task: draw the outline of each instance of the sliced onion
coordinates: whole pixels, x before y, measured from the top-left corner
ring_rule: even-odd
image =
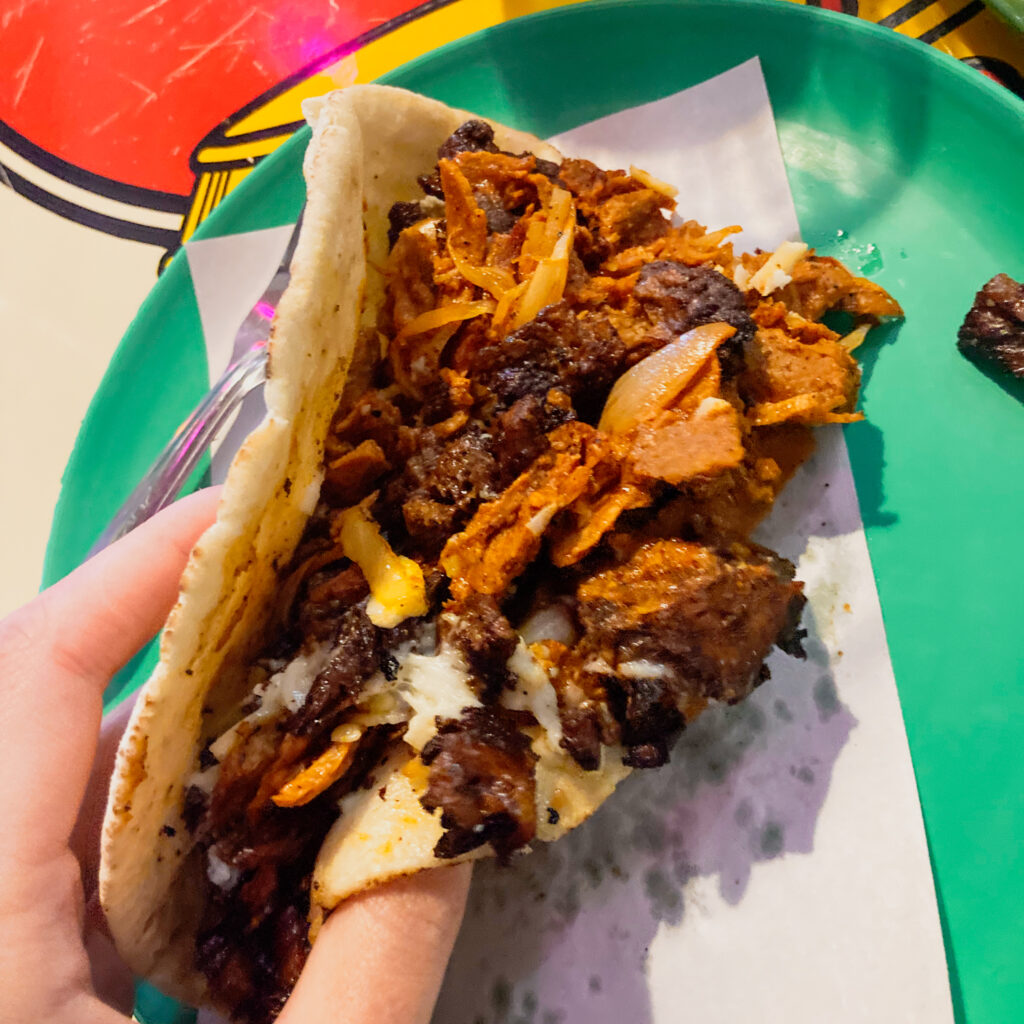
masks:
[[[839,339],[839,344],[849,351],[853,351],[863,343],[872,325],[868,323],[858,325],[847,334]]]
[[[654,191],[673,200],[678,194],[679,189],[657,178],[649,172],[634,165],[630,165],[629,172],[632,177]]]
[[[501,298],[505,293],[515,287],[515,279],[511,272],[501,267],[487,266],[477,266],[464,259],[456,250],[449,245],[449,252],[460,275],[474,285],[488,292],[497,299]]]
[[[622,434],[666,408],[674,401],[707,363],[721,344],[735,333],[735,328],[725,323],[713,323],[697,327],[642,360],[626,372],[616,381],[605,405],[599,424],[600,430],[615,434]]]
[[[491,300],[486,299],[472,302],[456,302],[429,310],[415,317],[404,326],[396,336],[395,343],[408,337],[435,330],[443,326],[493,312],[496,304]]]
[[[538,263],[520,300],[511,324],[513,330],[531,320],[545,307],[559,302],[563,295],[568,273],[568,261],[573,246],[575,227],[575,210],[571,194],[565,190],[557,187],[553,189],[542,241],[538,239],[542,253],[538,255]]]

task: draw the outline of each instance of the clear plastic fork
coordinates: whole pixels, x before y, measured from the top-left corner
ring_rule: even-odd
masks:
[[[268,339],[274,314],[290,278],[290,267],[302,222],[301,213],[289,239],[280,265],[273,278],[243,322],[235,336],[232,355],[229,365],[174,435],[89,550],[89,558],[130,531],[174,501],[212,443],[246,396],[265,381]]]

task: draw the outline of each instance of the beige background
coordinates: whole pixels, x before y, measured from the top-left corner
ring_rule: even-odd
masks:
[[[65,220],[0,186],[0,219],[5,241],[0,253],[0,316],[2,324],[2,375],[4,399],[0,404],[0,474],[3,502],[3,528],[0,543],[0,616],[31,598],[40,585],[44,552],[62,474],[90,400],[123,333],[155,279],[159,249],[118,239]]]

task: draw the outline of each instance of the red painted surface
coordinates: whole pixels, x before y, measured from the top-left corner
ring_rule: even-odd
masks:
[[[5,0],[0,9],[0,120],[40,147],[81,168],[129,184],[183,194],[189,193],[194,179],[186,161],[195,144],[224,118],[325,52],[418,5],[417,0]]]

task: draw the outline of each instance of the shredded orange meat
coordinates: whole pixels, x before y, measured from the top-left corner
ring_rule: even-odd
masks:
[[[744,454],[739,416],[733,406],[721,399],[707,398],[690,415],[669,411],[650,422],[641,425],[632,447],[631,457],[634,469],[640,475],[663,480],[677,486],[696,477],[714,475],[739,466]]]
[[[539,458],[495,500],[481,506],[465,530],[448,541],[441,555],[441,565],[452,581],[452,593],[457,597],[472,590],[485,594],[502,594],[538,552],[543,535],[554,515],[575,501],[587,488],[597,467],[614,461],[614,449],[610,439],[585,423],[571,422],[551,432],[551,449]]]
[[[790,419],[809,424],[846,421],[834,417],[852,414],[860,382],[860,371],[855,361],[843,345],[830,338],[822,337],[811,343],[802,342],[778,328],[760,329],[748,351],[746,368],[741,377],[741,386],[749,400],[748,418],[754,425],[766,425]]]
[[[297,807],[308,803],[344,775],[353,760],[358,743],[353,742],[347,743],[334,743],[322,754],[285,784],[271,799],[279,807]]]

